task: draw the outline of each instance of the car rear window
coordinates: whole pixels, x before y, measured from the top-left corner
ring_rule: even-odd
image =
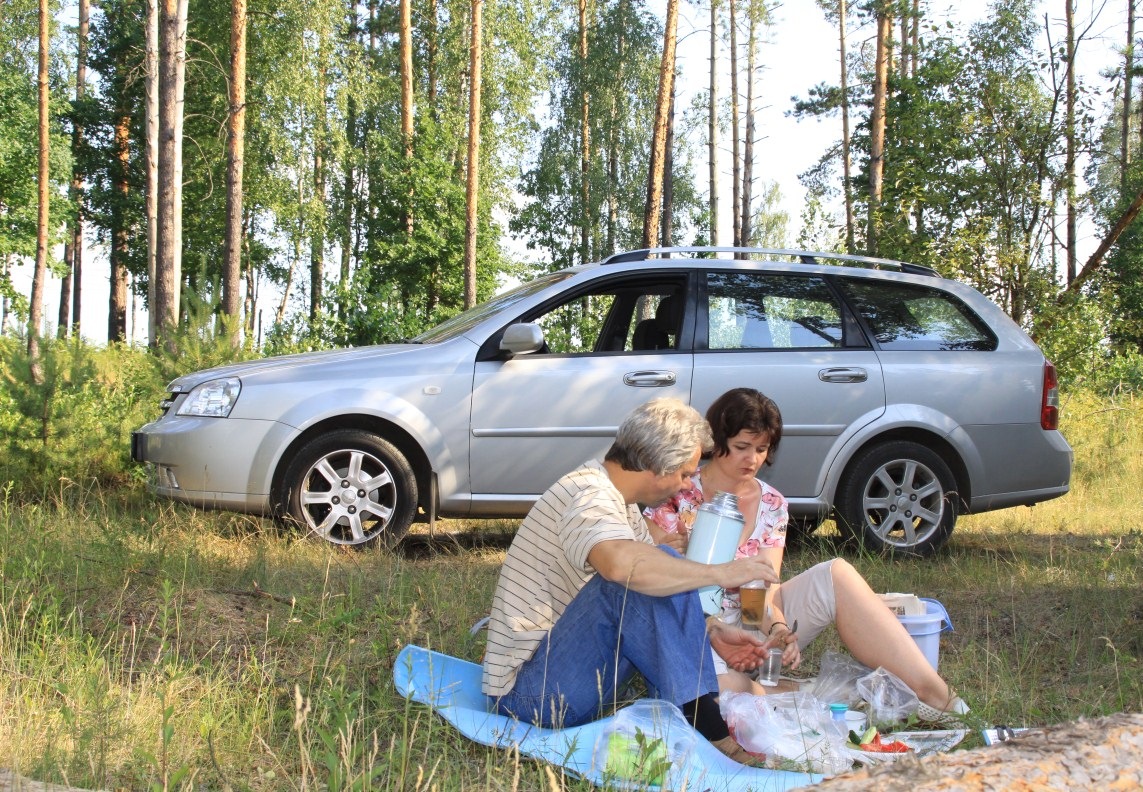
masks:
[[[980,318],[955,296],[939,289],[908,283],[840,278],[842,288],[869,327],[881,350],[911,350],[928,351],[961,350],[988,351],[996,348],[997,340]]]
[[[811,276],[750,272],[709,272],[708,277],[708,348],[714,350],[749,349],[837,348],[843,344],[843,328],[839,304],[823,278]]]

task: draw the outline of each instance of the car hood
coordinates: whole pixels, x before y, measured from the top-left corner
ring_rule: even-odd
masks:
[[[191,373],[177,378],[170,383],[169,392],[186,392],[206,381],[227,377],[249,378],[258,375],[279,375],[285,372],[295,372],[318,367],[339,366],[361,360],[372,360],[395,357],[417,350],[425,350],[425,345],[405,343],[370,346],[279,356],[224,365]]]

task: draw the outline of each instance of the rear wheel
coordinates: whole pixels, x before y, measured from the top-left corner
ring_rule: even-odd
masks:
[[[841,485],[836,505],[841,530],[859,541],[866,549],[904,555],[930,556],[945,544],[953,531],[957,515],[956,482],[950,469],[940,456],[925,446],[909,441],[894,441],[872,447],[856,458]]]
[[[284,502],[280,504],[281,511],[291,520],[309,530],[312,534],[333,544],[363,547],[378,541],[388,546],[395,545],[406,532],[414,518],[418,495],[415,475],[407,460],[395,446],[376,434],[358,430],[338,430],[317,438],[301,448],[291,461],[283,479]]]

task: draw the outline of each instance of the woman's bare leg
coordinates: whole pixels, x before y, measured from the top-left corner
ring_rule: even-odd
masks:
[[[883,667],[903,680],[916,694],[921,701],[941,711],[946,711],[955,695],[929,662],[913,638],[854,567],[842,559],[835,559],[831,567],[836,603],[836,627],[842,641],[855,658],[871,668]]]

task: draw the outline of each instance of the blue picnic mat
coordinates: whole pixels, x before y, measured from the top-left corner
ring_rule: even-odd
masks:
[[[623,779],[605,768],[606,737],[622,722],[625,709],[638,706],[639,702],[608,717],[581,726],[555,730],[537,727],[489,711],[489,700],[481,691],[481,666],[411,644],[403,648],[394,663],[394,682],[399,692],[407,698],[428,705],[466,737],[482,744],[506,749],[516,747],[521,754],[557,765],[594,783],[616,789],[654,790],[660,787],[644,778]],[[672,762],[660,788],[718,792],[769,792],[811,785],[823,780],[820,775],[745,767],[727,758],[686,724],[663,719],[666,728],[674,731],[655,735],[672,747]],[[685,752],[675,749],[685,745]]]

